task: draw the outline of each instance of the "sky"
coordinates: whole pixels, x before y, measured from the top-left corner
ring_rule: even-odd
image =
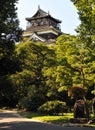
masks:
[[[18,18],[20,22],[20,27],[25,30],[26,28],[26,23],[27,23],[25,19],[27,17],[31,17],[35,14],[38,9],[38,6],[40,6],[40,8],[46,12],[50,11],[49,12],[52,17],[53,17],[62,21],[61,26],[61,31],[68,34],[74,34],[74,35],[76,34],[75,30],[80,23],[78,16],[77,11],[75,7],[71,1],[69,0],[19,0],[18,5],[17,3],[18,11],[17,9]]]

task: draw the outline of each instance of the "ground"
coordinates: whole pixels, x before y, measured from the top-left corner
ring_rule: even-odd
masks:
[[[81,128],[79,125],[79,127],[73,124],[64,126],[58,126],[54,124],[45,123],[35,120],[24,118],[20,116],[17,112],[18,111],[2,110],[4,111],[0,111],[0,130],[77,130],[75,129],[80,130],[95,130],[95,128],[89,127],[85,127],[81,126]]]

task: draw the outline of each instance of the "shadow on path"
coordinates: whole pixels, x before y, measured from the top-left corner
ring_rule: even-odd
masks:
[[[42,123],[36,122],[16,122],[12,123],[4,123],[0,124],[0,130],[95,130],[95,128],[83,127],[64,127],[58,126],[51,124]]]

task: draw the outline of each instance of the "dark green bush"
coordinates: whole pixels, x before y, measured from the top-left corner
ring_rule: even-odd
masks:
[[[54,101],[49,101],[45,103],[38,108],[38,112],[42,114],[56,115],[59,113],[63,113],[67,111],[66,103],[62,101],[56,100],[52,100]]]
[[[29,101],[28,97],[25,97],[20,100],[19,101],[18,105],[16,106],[21,109],[30,110],[30,99]]]
[[[36,97],[32,97],[28,98],[30,97],[25,97],[20,100],[17,107],[23,109],[34,112],[36,112],[38,107],[42,105],[43,104],[43,100],[41,96],[39,98],[39,95],[34,96]]]

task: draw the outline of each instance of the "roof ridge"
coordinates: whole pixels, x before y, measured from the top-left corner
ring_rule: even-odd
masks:
[[[62,22],[60,20],[53,17],[51,15],[49,11],[47,12],[41,9],[39,5],[38,7],[38,10],[36,12],[32,17],[28,18],[25,19],[29,21],[32,19],[38,18],[49,17],[55,20],[60,23]]]

